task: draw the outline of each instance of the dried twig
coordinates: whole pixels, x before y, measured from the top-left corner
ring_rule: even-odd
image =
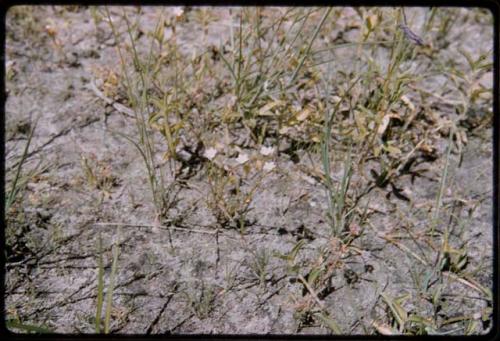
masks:
[[[323,310],[325,310],[326,307],[325,307],[323,302],[319,299],[315,291],[308,283],[302,275],[300,275],[296,278],[304,285],[316,302],[321,308]]]
[[[209,231],[191,228],[181,228],[172,226],[168,226],[151,224],[138,224],[120,223],[116,223],[110,222],[112,223],[94,223],[95,226],[114,226],[135,227],[157,228],[164,229],[171,229],[179,231],[187,232],[188,233],[192,232],[197,233],[201,233],[214,235],[218,232],[214,231]]]
[[[115,101],[104,95],[104,93],[99,90],[96,85],[93,79],[91,79],[89,87],[89,89],[93,91],[95,95],[101,99],[109,105],[113,106],[114,109],[128,117],[132,118],[136,117],[135,113],[132,109],[125,106]]]

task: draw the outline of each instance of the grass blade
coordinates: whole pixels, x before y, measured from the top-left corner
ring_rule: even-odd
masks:
[[[6,199],[5,206],[5,211],[7,212],[19,193],[26,182],[25,180],[20,186],[19,183],[21,176],[21,171],[24,164],[27,159],[29,149],[31,142],[37,124],[36,120],[32,129],[31,129],[24,149],[20,160],[17,166],[16,175],[15,175],[11,189]]]
[[[333,9],[333,8],[329,7],[323,16],[312,37],[302,58],[300,62],[294,71],[294,72],[288,84],[288,86],[290,86],[297,76],[305,61],[305,60],[309,54],[310,51],[313,43],[318,35],[324,23],[329,15]]]
[[[98,281],[97,305],[95,321],[95,329],[96,333],[100,333],[101,321],[103,301],[104,283],[103,279],[104,277],[104,270],[102,250],[102,240],[100,231],[99,230],[98,241],[98,252],[99,256],[98,261]]]
[[[114,287],[114,283],[117,270],[118,262],[119,249],[117,245],[114,245],[112,250],[113,256],[112,268],[108,288],[106,299],[106,310],[105,314],[104,333],[108,334],[110,330],[110,322],[112,306],[112,299]]]

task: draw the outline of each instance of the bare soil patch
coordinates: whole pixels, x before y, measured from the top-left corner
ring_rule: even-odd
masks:
[[[487,10],[452,8],[260,8],[100,7],[16,6],[7,12],[5,137],[6,194],[19,189],[6,209],[6,303],[8,327],[14,332],[47,331],[62,333],[195,334],[485,334],[492,326],[492,78],[493,18]]]

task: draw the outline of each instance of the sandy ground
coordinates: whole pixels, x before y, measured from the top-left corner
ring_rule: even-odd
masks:
[[[97,292],[97,235],[102,234],[106,281],[111,270],[111,245],[119,243],[120,251],[111,318],[112,333],[125,333],[310,334],[329,334],[333,331],[317,319],[318,305],[296,276],[306,276],[320,256],[320,250],[331,250],[329,262],[334,268],[327,282],[315,288],[324,308],[344,334],[373,334],[379,332],[373,325],[391,325],[391,313],[381,294],[394,298],[406,296],[400,303],[409,314],[444,320],[460,316],[472,317],[461,322],[445,324],[436,332],[464,333],[465,324],[476,320],[472,333],[485,333],[491,325],[488,292],[492,287],[492,122],[480,128],[467,130],[467,142],[463,147],[463,160],[459,166],[459,154],[454,150],[451,155],[442,213],[452,227],[450,242],[455,249],[466,249],[467,265],[457,273],[449,270],[439,280],[432,271],[440,238],[435,238],[433,245],[414,241],[427,230],[445,160],[448,136],[435,137],[436,159],[417,161],[425,176],[401,175],[394,183],[410,201],[398,198],[389,187],[372,189],[359,203],[369,216],[351,246],[344,250],[331,236],[326,212],[328,208],[325,187],[304,169],[320,162],[319,154],[300,148],[296,152],[299,162],[285,152],[272,156],[262,155],[260,146],[245,147],[234,137],[223,162],[237,162],[237,150],[263,162],[274,162],[275,168],[267,172],[251,171],[241,188],[248,192],[255,187],[245,229],[220,228],[205,199],[209,189],[203,163],[185,186],[172,186],[177,194],[167,217],[157,226],[145,168],[140,155],[130,143],[109,130],[134,135],[134,121],[100,99],[90,85],[94,80],[103,92],[102,70],[120,70],[114,38],[105,22],[95,26],[89,7],[68,8],[41,6],[18,16],[13,11],[7,14],[6,80],[6,176],[12,179],[33,118],[39,117],[24,172],[40,167],[6,218],[7,263],[5,295],[7,318],[65,333],[94,333]],[[229,39],[230,32],[224,24],[233,20],[227,9],[218,10],[203,40],[195,20],[180,23],[177,29],[185,55],[219,40]],[[475,53],[478,35],[485,46],[492,37],[492,24],[468,21],[451,29],[448,37],[452,44],[442,50],[441,58],[456,58],[457,46]],[[151,30],[159,9],[145,7],[140,15],[143,32]],[[293,276],[289,262],[279,255],[287,254],[302,239],[303,246],[294,261],[300,270]],[[430,294],[440,290],[439,312],[423,293],[422,286],[415,278],[426,279]],[[359,190],[370,185],[369,169],[377,169],[376,161],[367,162],[364,174],[355,176]],[[101,186],[91,186],[85,174],[85,161],[103,178]],[[428,99],[438,116],[453,115],[453,110],[444,103]],[[442,79],[435,77],[425,84],[431,93],[441,94]],[[422,18],[423,9],[410,12],[416,23]],[[478,81],[491,87],[491,71]],[[345,9],[344,18],[357,19],[353,10]],[[120,8],[112,8],[113,17],[119,18]],[[349,52],[338,62],[349,64]],[[342,174],[341,162],[337,163],[336,174]],[[356,34],[346,29],[344,39]],[[195,18],[198,8],[187,14]],[[460,44],[452,39],[461,34]],[[478,111],[492,110],[479,106]]]

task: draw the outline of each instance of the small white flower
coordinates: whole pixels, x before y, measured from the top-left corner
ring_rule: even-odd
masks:
[[[332,101],[336,104],[337,104],[341,101],[341,97],[335,95],[332,97]]]
[[[269,171],[273,170],[276,166],[274,162],[265,162],[264,167],[263,165],[263,170],[265,171]]]
[[[239,153],[238,157],[236,158],[236,162],[239,164],[243,164],[247,162],[249,159],[247,155],[243,153]]]
[[[210,147],[211,148],[207,148],[204,153],[203,156],[210,160],[213,160],[218,152],[216,148]]]
[[[310,114],[311,113],[309,109],[304,109],[304,110],[300,112],[297,116],[297,120],[302,122],[303,121],[307,119],[307,118]]]
[[[270,147],[262,146],[260,150],[260,152],[263,156],[267,156],[271,155],[274,151],[274,147]]]
[[[173,10],[173,14],[177,17],[179,17],[183,15],[184,14],[184,10],[183,8],[179,6],[176,6],[172,8]]]
[[[281,134],[286,134],[290,132],[291,128],[287,126],[285,126],[283,127],[279,130],[280,135]]]

